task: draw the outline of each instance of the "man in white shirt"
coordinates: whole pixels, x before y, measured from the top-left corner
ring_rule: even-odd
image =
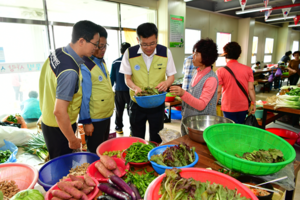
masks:
[[[157,40],[158,30],[154,23],[143,23],[137,29],[137,38],[139,45],[133,46],[126,50],[123,57],[120,69],[120,73],[125,74],[125,81],[130,90],[131,100],[129,106],[129,114],[131,126],[132,136],[143,138],[145,137],[146,121],[149,121],[150,131],[150,141],[161,142],[160,136],[158,135],[159,131],[163,129],[164,125],[164,103],[161,105],[155,108],[148,109],[140,107],[136,102],[134,96],[141,92],[146,87],[153,87],[161,91],[166,91],[172,84],[174,80],[174,75],[177,73],[171,52],[167,47],[157,44]]]

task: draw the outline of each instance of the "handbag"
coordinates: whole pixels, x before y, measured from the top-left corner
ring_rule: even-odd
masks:
[[[251,102],[246,91],[239,81],[237,80],[234,74],[231,69],[227,66],[223,67],[232,75],[236,82],[239,87],[246,97],[248,101],[248,107],[250,107],[251,103]]]

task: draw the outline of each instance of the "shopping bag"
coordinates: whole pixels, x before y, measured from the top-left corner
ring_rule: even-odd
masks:
[[[3,163],[13,163],[17,161],[16,156],[18,151],[18,147],[14,144],[11,142],[4,140],[5,145],[0,148],[0,150],[7,151],[5,150],[10,150],[12,153],[8,160],[5,162]],[[0,163],[0,164],[4,164],[2,163]]]
[[[248,115],[245,121],[245,125],[254,126],[255,127],[259,127],[258,123],[255,116],[251,114],[249,115]]]
[[[268,82],[271,82],[269,83],[273,82],[274,78],[274,73],[271,73],[268,79]]]
[[[282,76],[282,72],[281,68],[278,68],[275,74],[276,77]]]

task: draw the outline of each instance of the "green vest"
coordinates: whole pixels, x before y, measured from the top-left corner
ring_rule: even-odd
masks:
[[[109,76],[109,72],[107,70],[106,64],[104,63],[103,62],[104,66],[107,76],[107,78],[98,65],[90,58],[86,57],[82,59],[86,62],[84,64],[86,68],[90,71],[91,75],[92,87],[91,95],[89,105],[90,111],[90,115],[91,119],[101,119],[111,117],[113,113],[114,109],[114,93],[112,89],[111,81]]]
[[[56,49],[55,53],[52,53],[45,62],[41,70],[39,82],[40,107],[42,114],[42,122],[46,125],[52,127],[59,127],[54,114],[54,110],[56,98],[56,94],[57,80],[62,73],[66,71],[75,71],[78,75],[79,79],[78,82],[78,91],[73,95],[73,99],[69,103],[67,110],[70,120],[71,124],[76,123],[80,109],[82,97],[82,89],[81,85],[82,77],[79,66],[72,56],[71,56],[64,51],[62,47],[61,49]]]
[[[168,60],[167,53],[167,49],[166,47],[161,45],[157,45],[156,50],[157,52],[153,57],[149,72],[148,73],[147,67],[142,56],[142,55],[137,53],[140,47],[141,46],[137,45],[132,47],[128,49],[129,57],[129,62],[131,67],[132,73],[131,78],[134,84],[142,89],[146,87],[150,87],[154,88],[161,82],[166,80],[166,71]],[[130,90],[130,94],[132,101],[136,102],[135,97],[134,99],[135,93],[131,88]]]

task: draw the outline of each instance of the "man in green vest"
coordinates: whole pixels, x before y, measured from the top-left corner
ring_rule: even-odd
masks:
[[[72,153],[73,149],[78,149],[81,145],[81,140],[74,135],[77,127],[76,123],[80,109],[82,97],[82,90],[81,85],[82,77],[80,67],[84,62],[82,58],[85,56],[90,57],[98,47],[99,41],[98,25],[89,21],[78,21],[73,27],[71,43],[65,47],[59,48],[52,52],[42,67],[39,82],[40,104],[42,115],[42,130],[49,153],[50,159],[66,154]]]
[[[143,108],[137,105],[134,96],[141,92],[143,88],[148,87],[156,88],[160,91],[166,91],[172,84],[174,80],[174,74],[176,74],[176,69],[171,52],[167,47],[157,44],[158,29],[154,23],[143,23],[137,29],[137,40],[139,44],[128,49],[125,53],[123,57],[120,69],[120,73],[125,74],[125,81],[130,90],[131,101],[129,107],[129,113],[132,135],[138,137],[143,138],[145,137],[146,121],[149,121],[150,135],[150,141],[161,142],[160,136],[158,135],[159,131],[163,129],[164,125],[164,103],[158,107],[149,109]]]
[[[107,31],[101,26],[99,26],[100,39],[98,48],[91,57],[85,57],[84,59],[85,63],[81,65],[81,69],[83,78],[82,86],[83,90],[83,95],[80,113],[79,122],[80,123],[84,124],[85,138],[87,143],[87,147],[90,152],[96,153],[96,149],[100,144],[108,139],[110,128],[110,119],[113,113],[114,109],[114,91],[113,93],[110,77],[105,63],[103,58],[105,54],[107,46]]]

